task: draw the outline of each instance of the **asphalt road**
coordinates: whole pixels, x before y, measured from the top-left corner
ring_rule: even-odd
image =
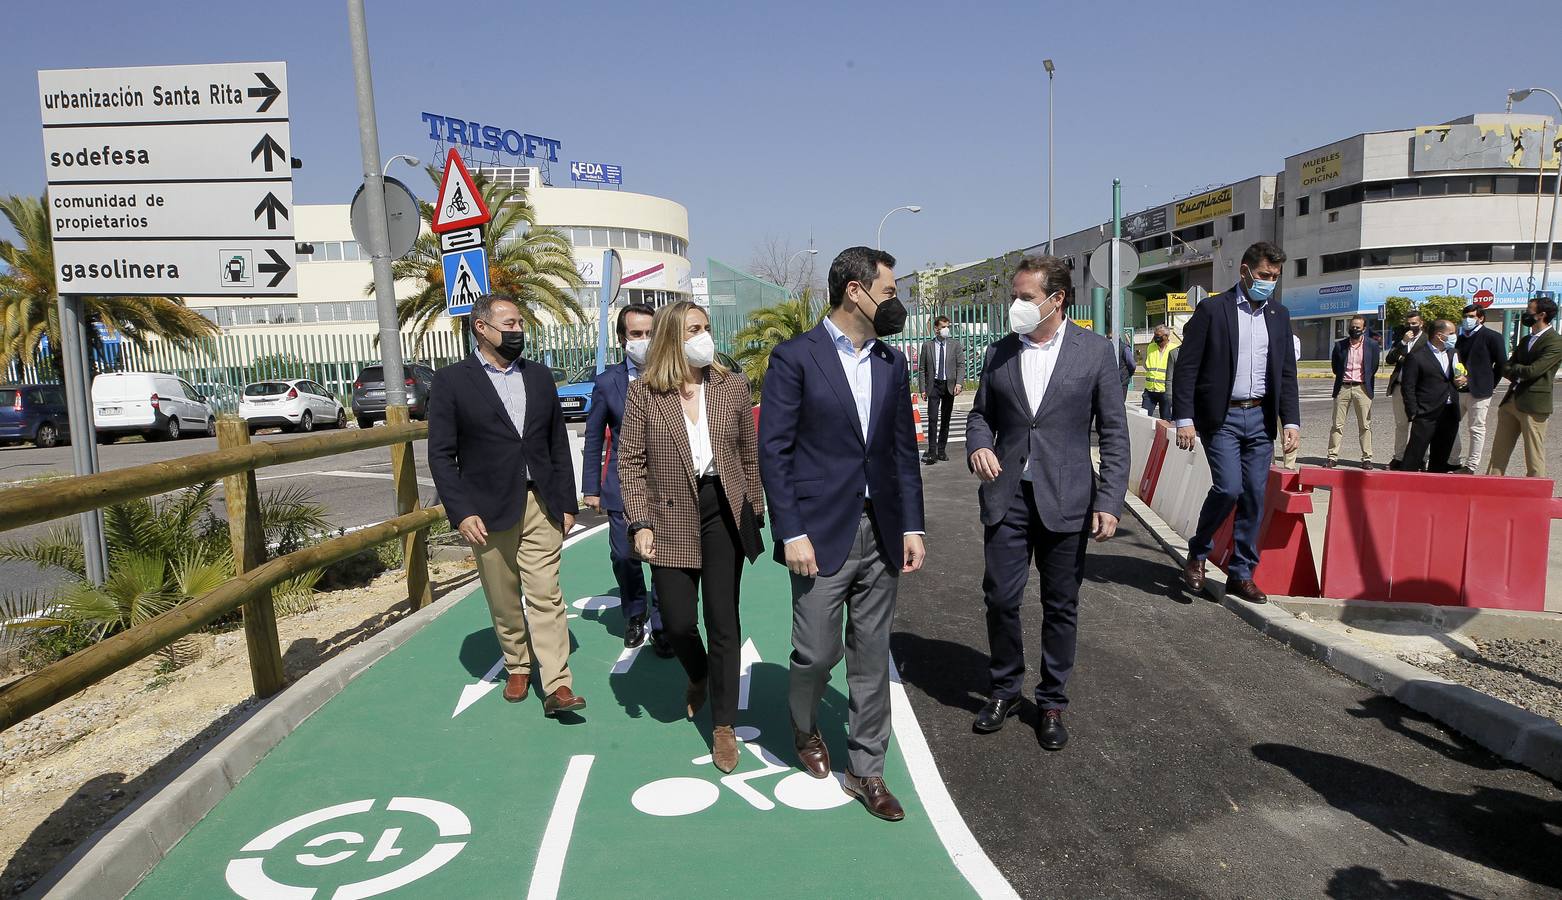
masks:
[[[1174,592],[1174,565],[1130,515],[1111,542],[1091,547],[1081,602],[1079,658],[1070,689],[1070,746],[1055,754],[1038,748],[1031,704],[996,735],[975,735],[970,726],[987,690],[976,483],[961,465],[923,468],[928,510],[929,567],[902,583],[893,649],[912,702],[958,808],[992,859],[1024,897],[1318,897],[1373,898],[1554,897],[1562,888],[1562,789],[1509,765],[1440,726],[1267,640],[1220,606]],[[1040,617],[1033,575],[1025,618],[1028,654],[1039,652]]]

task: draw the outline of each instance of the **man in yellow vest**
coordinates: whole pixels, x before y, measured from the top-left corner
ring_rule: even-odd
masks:
[[[1172,351],[1169,329],[1164,325],[1158,325],[1154,331],[1152,341],[1146,353],[1145,368],[1146,372],[1141,404],[1147,414],[1167,421],[1171,421],[1171,400],[1168,390],[1169,357]]]

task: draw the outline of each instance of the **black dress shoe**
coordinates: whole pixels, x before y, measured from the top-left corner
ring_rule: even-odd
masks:
[[[636,615],[629,618],[626,622],[624,637],[624,647],[629,648],[637,648],[643,645],[647,636],[645,615]]]
[[[937,460],[936,456],[930,454],[926,454],[921,458],[924,465],[931,465],[935,464]]]
[[[949,459],[946,451],[940,450],[937,455],[937,460],[942,461],[948,461]]]
[[[1062,709],[1047,709],[1042,711],[1042,715],[1037,726],[1037,733],[1039,742],[1044,749],[1051,751],[1061,750],[1068,742],[1069,736],[1068,732],[1062,721]]]
[[[1021,701],[1017,698],[992,698],[982,708],[973,724],[974,731],[981,733],[993,733],[999,731],[1003,726],[1006,719],[1018,712]]]
[[[670,659],[675,656],[675,652],[670,642],[662,631],[653,631],[650,637],[650,641],[653,652],[658,657],[664,659]]]

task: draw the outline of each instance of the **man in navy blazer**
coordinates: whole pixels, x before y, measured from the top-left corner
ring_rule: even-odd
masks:
[[[1183,582],[1194,594],[1203,591],[1205,561],[1212,549],[1214,534],[1235,507],[1233,554],[1227,568],[1229,594],[1254,603],[1268,602],[1251,577],[1259,561],[1258,542],[1266,487],[1277,422],[1284,425],[1283,446],[1288,453],[1299,445],[1299,396],[1289,311],[1272,297],[1287,255],[1273,243],[1256,242],[1243,253],[1236,286],[1199,304],[1186,326],[1173,381],[1177,446],[1191,451],[1196,437],[1204,444],[1213,484],[1202,508],[1183,572]]]
[[[653,606],[647,615],[647,589],[641,561],[632,553],[624,513],[617,464],[619,438],[629,384],[638,378],[648,348],[654,310],[646,304],[630,304],[620,312],[617,322],[617,333],[626,361],[608,366],[596,376],[584,436],[582,476],[582,502],[588,507],[605,513],[609,520],[609,547],[611,564],[619,590],[620,607],[625,623],[624,643],[626,648],[641,647],[645,641],[648,623],[653,649],[659,657],[672,658],[673,649],[662,633],[659,609]],[[611,463],[603,474],[604,436],[611,431]]]
[[[429,398],[428,466],[450,522],[471,545],[509,676],[502,696],[510,703],[525,700],[534,663],[540,666],[546,716],[581,709],[586,701],[573,693],[568,661],[570,638],[559,576],[563,537],[572,527],[577,510],[574,473],[563,416],[549,368],[521,357],[525,340],[519,308],[512,299],[490,294],[477,298],[470,313],[478,352],[436,372]]]
[[[1033,559],[1039,573],[1042,611],[1042,662],[1036,692],[1038,738],[1045,749],[1061,750],[1069,738],[1061,716],[1068,703],[1065,689],[1075,661],[1078,596],[1083,577],[1087,538],[1103,541],[1114,535],[1127,489],[1130,450],[1119,366],[1110,341],[1070,322],[1063,313],[1072,280],[1067,264],[1056,256],[1023,258],[1012,280],[1011,333],[988,348],[966,430],[969,465],[982,481],[979,493],[985,557],[984,596],[990,652],[990,698],[972,726],[980,733],[996,732],[1018,708],[1025,666],[1020,612]],[[1099,438],[1099,474],[1090,458],[1092,429]]]
[[[900,574],[919,570],[924,560],[922,491],[906,357],[878,338],[903,330],[907,310],[896,295],[892,255],[871,248],[855,246],[840,253],[829,271],[830,312],[818,327],[773,349],[764,383],[760,422],[760,466],[778,559],[791,571],[794,649],[791,656],[789,702],[796,748],[804,769],[818,779],[831,777],[829,755],[816,724],[817,708],[833,668],[845,654],[849,689],[849,764],[842,783],[875,816],[895,822],[905,814],[882,778],[890,732],[889,641]],[[843,643],[842,618],[849,605],[850,640]]]
[[[1362,464],[1365,469],[1373,469],[1373,438],[1371,428],[1371,414],[1376,374],[1379,367],[1381,347],[1367,332],[1365,316],[1356,315],[1348,322],[1348,335],[1334,344],[1331,354],[1331,365],[1334,376],[1334,410],[1325,466],[1331,469],[1337,465],[1347,413],[1353,408],[1357,419]]]

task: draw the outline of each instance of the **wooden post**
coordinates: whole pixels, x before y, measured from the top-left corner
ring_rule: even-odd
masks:
[[[414,611],[428,605],[432,600],[428,563],[427,530],[419,530],[403,536],[403,554],[409,604]],[[390,446],[397,515],[404,515],[418,509],[419,495],[414,450],[411,442],[393,444]],[[387,425],[407,424],[410,420],[410,411],[408,406],[387,406]]]
[[[253,570],[266,561],[267,553],[260,515],[258,491],[254,469],[224,477],[224,491],[235,569],[240,574]],[[285,682],[284,670],[271,591],[259,592],[243,606],[243,619],[254,693],[262,698],[282,690]],[[251,443],[247,422],[235,415],[224,415],[218,419],[218,444],[220,449],[242,446]]]

